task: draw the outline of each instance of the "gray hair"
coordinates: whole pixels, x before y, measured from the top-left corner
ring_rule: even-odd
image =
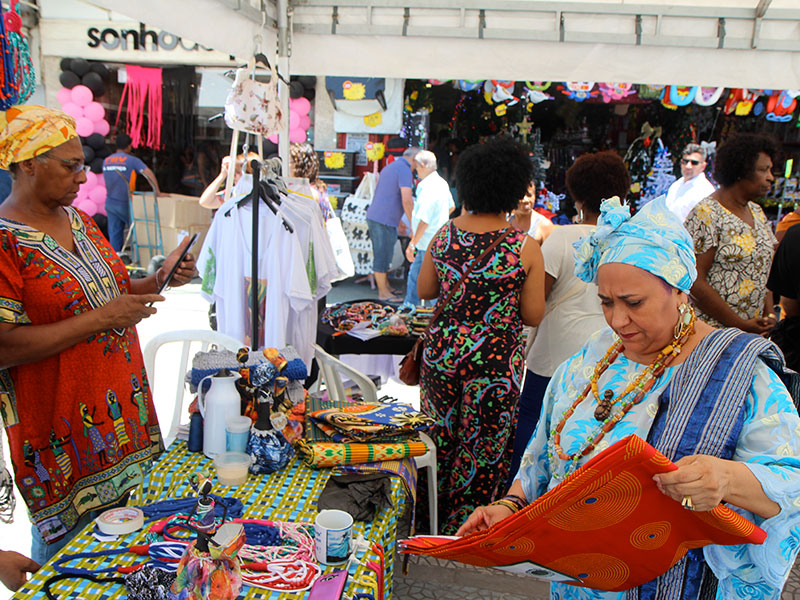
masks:
[[[402,156],[409,160],[415,159],[416,155],[422,150],[418,147],[409,147],[404,151]]]
[[[437,169],[437,160],[435,155],[433,152],[426,150],[421,150],[415,157],[415,161],[421,166],[426,169],[435,170]]]
[[[697,153],[701,155],[703,161],[706,161],[707,157],[707,153],[705,148],[698,144],[692,143],[688,143],[685,147],[681,156],[685,156],[689,154]]]

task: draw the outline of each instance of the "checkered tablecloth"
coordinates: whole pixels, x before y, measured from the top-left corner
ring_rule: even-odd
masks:
[[[249,476],[245,484],[235,489],[215,484],[214,493],[223,496],[235,496],[244,503],[243,518],[256,518],[269,520],[312,523],[317,511],[316,502],[331,473],[330,469],[311,470],[295,457],[285,469],[267,476]],[[176,441],[160,458],[143,483],[132,495],[128,505],[142,505],[171,498],[181,498],[194,495],[188,483],[189,476],[207,466],[214,470],[212,461],[200,453],[188,453],[184,441]],[[392,476],[393,507],[379,511],[371,523],[355,522],[353,535],[362,534],[366,539],[383,544],[386,558],[386,598],[390,599],[397,522],[404,509],[407,500],[400,479]],[[55,583],[50,590],[60,599],[79,598],[86,600],[100,600],[125,597],[124,586],[117,584],[98,584],[81,579],[70,579]],[[113,543],[99,543],[92,535],[93,523],[67,545],[55,558],[70,554],[91,552],[147,543],[145,536],[148,526]],[[75,560],[68,566],[95,569],[142,563],[145,558],[129,553],[103,558]],[[13,598],[45,598],[41,588],[45,580],[55,574],[51,563],[46,563]],[[306,597],[308,592],[281,593],[255,588],[244,587],[239,598],[279,600],[298,600]],[[374,591],[363,585],[363,577],[372,572],[359,565],[349,581],[345,595]],[[369,553],[369,560],[378,560],[374,554]],[[335,569],[329,566],[325,572]]]

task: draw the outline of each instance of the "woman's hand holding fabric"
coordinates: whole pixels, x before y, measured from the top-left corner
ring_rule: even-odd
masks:
[[[653,478],[661,492],[679,502],[689,495],[695,511],[710,511],[723,500],[728,492],[730,484],[729,475],[726,463],[731,462],[722,459],[705,455],[690,455],[682,458],[675,462],[678,470],[656,475]]]
[[[459,529],[455,535],[462,536],[478,531],[482,531],[487,529],[496,523],[513,514],[512,510],[506,506],[498,505],[482,506],[476,509]]]
[[[103,322],[103,329],[125,328],[135,326],[143,319],[157,312],[154,307],[148,305],[154,302],[164,301],[164,297],[157,294],[122,294],[96,310],[101,311]]]

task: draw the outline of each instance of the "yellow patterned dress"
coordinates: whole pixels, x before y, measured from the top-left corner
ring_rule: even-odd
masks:
[[[707,281],[741,318],[746,320],[762,315],[767,288],[766,284],[777,241],[760,206],[753,202],[747,203],[755,225],[750,226],[710,196],[702,201],[689,213],[684,225],[694,240],[695,252],[699,255],[715,247],[714,261],[708,273]],[[715,327],[724,326],[715,319],[699,311],[698,317]]]

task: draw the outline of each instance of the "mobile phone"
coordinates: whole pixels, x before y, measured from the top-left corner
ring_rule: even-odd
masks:
[[[199,233],[194,233],[190,239],[189,243],[180,255],[164,280],[159,287],[156,293],[160,295],[167,287],[177,271],[177,269],[196,241]]]

